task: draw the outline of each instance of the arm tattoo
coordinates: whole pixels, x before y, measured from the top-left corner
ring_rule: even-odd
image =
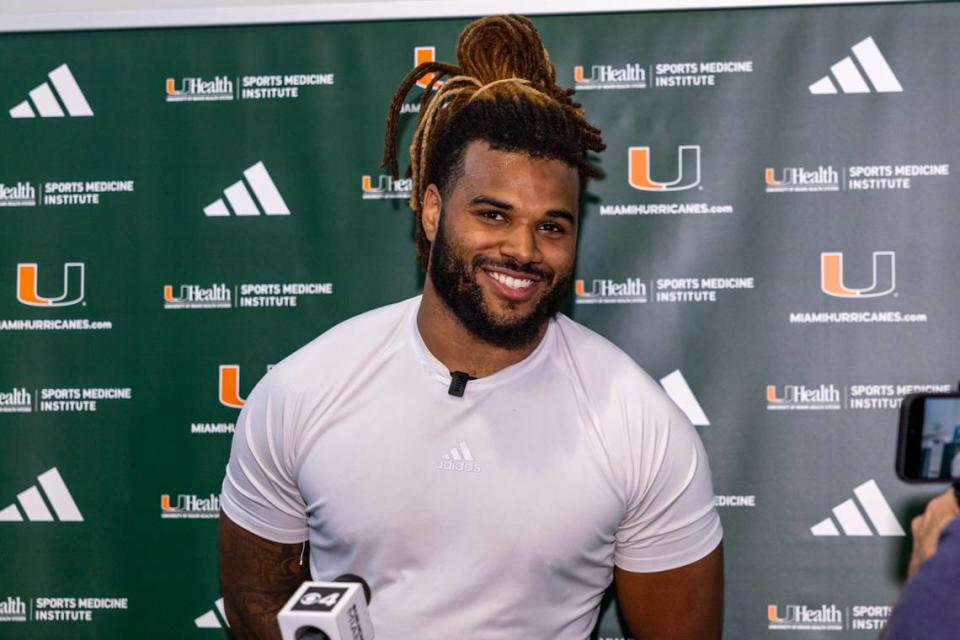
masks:
[[[310,579],[305,543],[285,544],[270,541],[255,535],[232,522],[221,511],[220,520],[220,559],[221,585],[227,615],[233,637],[239,639],[280,640],[280,633],[276,616],[279,611],[302,582]]]

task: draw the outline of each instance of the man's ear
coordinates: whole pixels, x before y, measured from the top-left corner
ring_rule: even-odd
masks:
[[[435,184],[430,184],[426,189],[423,196],[421,212],[421,221],[427,240],[432,244],[434,241],[437,233],[442,205],[442,198],[438,188]]]

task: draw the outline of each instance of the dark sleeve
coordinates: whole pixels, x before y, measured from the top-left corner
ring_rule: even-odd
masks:
[[[884,640],[955,640],[960,637],[960,518],[956,518],[944,529],[934,555],[920,566],[913,578],[907,583],[903,595],[891,615]]]

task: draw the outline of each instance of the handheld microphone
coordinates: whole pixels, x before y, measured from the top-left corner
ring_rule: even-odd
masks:
[[[367,607],[371,597],[370,587],[363,578],[349,573],[339,577],[333,582],[304,582],[279,612],[278,620],[283,640],[374,640],[374,631]]]

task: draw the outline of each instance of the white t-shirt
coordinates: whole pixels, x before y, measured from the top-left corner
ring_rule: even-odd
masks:
[[[611,342],[562,315],[551,321],[543,340],[529,357],[488,377],[468,382],[463,398],[449,395],[450,373],[425,347],[416,324],[419,297],[360,315],[333,328],[276,365],[252,391],[238,419],[222,494],[222,509],[236,523],[259,536],[285,544],[309,540],[311,577],[327,581],[347,572],[363,576],[373,588],[370,609],[378,640],[513,640],[523,638],[584,640],[594,628],[602,595],[611,582],[614,564],[631,572],[654,572],[691,564],[717,547],[723,533],[715,510],[707,457],[695,429],[655,382]]]

